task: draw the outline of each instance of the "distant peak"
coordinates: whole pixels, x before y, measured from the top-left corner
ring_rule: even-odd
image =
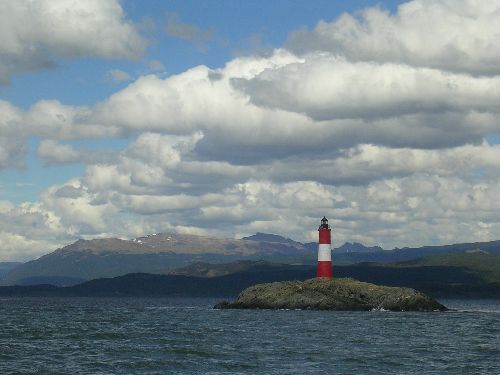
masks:
[[[288,243],[297,243],[297,242],[279,235],[266,233],[258,232],[254,235],[252,235],[247,237],[243,237],[242,240],[247,240],[256,241],[267,242]]]
[[[336,253],[343,252],[359,252],[363,253],[370,252],[375,252],[382,251],[384,250],[380,246],[376,246],[368,247],[360,243],[356,242],[345,242],[343,245],[335,249]]]

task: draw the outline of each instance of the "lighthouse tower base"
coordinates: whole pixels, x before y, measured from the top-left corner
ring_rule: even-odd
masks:
[[[318,261],[317,268],[317,273],[316,277],[321,278],[333,278],[332,263],[331,261]]]

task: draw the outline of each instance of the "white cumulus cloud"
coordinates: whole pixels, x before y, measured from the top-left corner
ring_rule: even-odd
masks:
[[[395,15],[376,7],[365,8],[356,16],[346,13],[331,22],[320,21],[313,30],[301,29],[291,34],[288,44],[289,48],[299,53],[314,51],[323,51],[345,56],[352,61],[400,62],[411,65],[481,75],[495,75],[500,73],[500,52],[497,47],[500,37],[500,1],[496,0],[483,1],[479,0],[443,0],[438,2],[431,0],[415,0],[400,4]]]
[[[48,163],[61,164],[68,163],[72,163],[80,159],[80,153],[71,146],[69,145],[61,144],[53,140],[42,140],[38,148],[38,157]]]
[[[33,1],[25,0],[7,1],[0,1],[0,83],[8,83],[12,75],[24,73],[53,67],[59,58],[75,58],[87,56],[102,58],[121,58],[132,59],[140,57],[145,52],[146,42],[138,33],[131,22],[127,21],[120,3],[116,0],[41,0]]]

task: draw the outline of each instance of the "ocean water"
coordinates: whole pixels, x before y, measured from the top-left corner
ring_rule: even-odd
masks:
[[[0,374],[308,374],[500,374],[500,301],[472,301],[446,300],[440,301],[457,311],[441,313],[352,312],[213,310],[214,299],[187,299],[79,298],[75,299],[55,298],[2,298],[0,302]]]

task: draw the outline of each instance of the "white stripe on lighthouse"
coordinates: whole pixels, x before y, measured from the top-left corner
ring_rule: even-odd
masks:
[[[331,244],[319,244],[318,247],[318,261],[331,261]]]

